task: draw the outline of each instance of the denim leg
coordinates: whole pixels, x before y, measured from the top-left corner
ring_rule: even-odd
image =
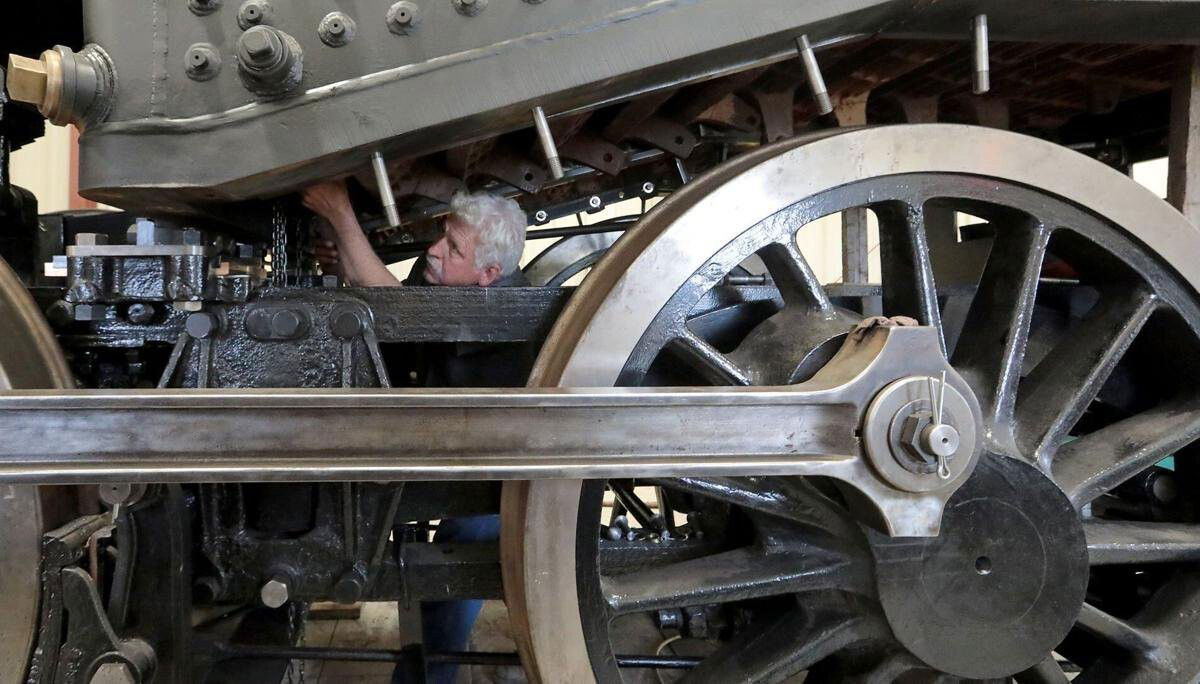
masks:
[[[471,631],[483,604],[481,600],[454,601],[423,602],[421,607],[422,633],[425,651],[466,651]],[[499,515],[485,515],[442,520],[434,537],[434,542],[481,542],[499,539]],[[457,671],[457,664],[436,664],[427,667],[426,671],[428,684],[453,684]],[[397,683],[404,680],[393,678]]]

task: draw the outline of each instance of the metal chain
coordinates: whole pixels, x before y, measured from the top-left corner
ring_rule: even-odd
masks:
[[[272,222],[273,232],[272,261],[272,274],[271,281],[273,286],[287,287],[287,270],[288,266],[287,245],[287,218],[285,214],[282,201],[275,201],[273,208]]]
[[[308,604],[297,601],[291,601],[288,605],[288,632],[287,639],[289,645],[302,645],[304,634],[304,628],[308,610]],[[285,674],[288,684],[305,684],[305,660],[290,660]]]

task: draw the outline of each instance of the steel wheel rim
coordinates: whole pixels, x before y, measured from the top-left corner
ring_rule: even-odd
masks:
[[[534,382],[569,385],[610,384],[617,382],[638,341],[617,340],[612,326],[630,311],[618,311],[623,295],[635,291],[646,306],[632,315],[638,319],[626,329],[648,330],[675,290],[660,298],[656,295],[680,284],[652,268],[659,254],[673,254],[678,261],[679,236],[686,234],[700,257],[676,269],[697,274],[706,260],[738,236],[742,229],[713,230],[711,226],[750,225],[813,193],[814,180],[802,178],[804,168],[816,168],[824,192],[861,178],[922,171],[965,173],[1045,189],[1118,225],[1135,226],[1133,237],[1161,254],[1195,291],[1197,241],[1193,228],[1162,202],[1112,170],[1047,143],[1007,133],[957,126],[930,125],[857,130],[813,141],[793,141],[763,149],[702,177],[649,215],[596,269],[557,325],[534,372]],[[543,539],[536,555],[519,554],[511,541],[526,532],[520,525],[543,506],[554,506],[560,519],[578,516],[578,484],[559,483],[542,491],[525,484],[524,507],[510,496],[506,528],[506,587],[517,569],[542,592],[578,595],[575,583],[547,577],[570,560]],[[582,638],[572,638],[577,624],[555,623],[558,652],[547,658],[535,624],[522,646],[527,665],[540,676],[556,679],[559,665],[579,656]],[[776,178],[774,203],[754,194],[750,169]],[[755,221],[723,222],[713,206],[731,202],[736,211],[757,210]],[[1037,164],[1022,165],[1008,161],[1027,159],[1052,164],[1053,176],[1037,177]],[[518,596],[517,612],[537,613],[538,608],[521,602]],[[1079,187],[1098,192],[1095,202],[1081,196]],[[695,216],[701,212],[708,216],[708,236]],[[1172,240],[1183,243],[1163,254],[1164,245]],[[938,149],[936,161],[918,151]],[[1003,156],[988,154],[1003,148]],[[528,614],[526,625],[536,621]]]
[[[4,550],[0,555],[0,594],[6,597],[6,608],[0,615],[0,681],[23,681],[37,631],[40,585],[41,536],[50,522],[43,517],[43,501],[62,495],[54,489],[29,486],[0,485],[0,545]],[[57,342],[36,305],[17,276],[4,261],[0,259],[0,320],[5,322],[6,328],[0,348],[0,389],[33,389],[66,388],[73,385],[67,363]]]

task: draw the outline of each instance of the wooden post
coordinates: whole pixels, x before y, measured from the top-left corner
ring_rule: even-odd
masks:
[[[842,283],[867,283],[869,279],[868,238],[868,209],[857,207],[842,212]],[[834,113],[840,127],[866,125],[866,108],[869,92],[858,95],[841,99],[835,107]]]
[[[1168,178],[1167,200],[1194,224],[1200,226],[1200,50],[1188,48],[1173,87],[1169,137]]]

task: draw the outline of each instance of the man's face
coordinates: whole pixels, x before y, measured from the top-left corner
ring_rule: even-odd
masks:
[[[427,249],[424,277],[428,284],[450,286],[488,286],[499,276],[499,267],[494,265],[478,268],[475,259],[477,235],[473,228],[452,214],[445,219],[443,236]]]

